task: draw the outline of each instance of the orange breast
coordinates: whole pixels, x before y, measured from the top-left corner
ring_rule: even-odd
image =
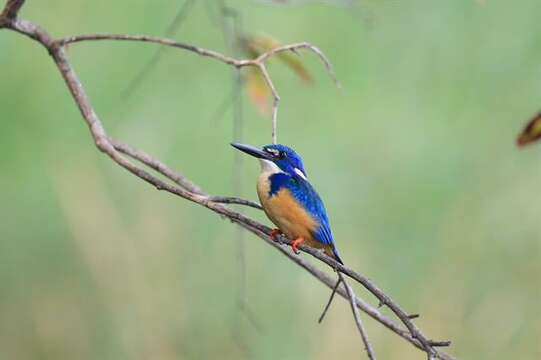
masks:
[[[270,198],[269,191],[270,186],[267,175],[263,173],[260,177],[257,188],[258,195],[265,212],[271,221],[289,238],[293,240],[299,237],[303,237],[308,245],[317,248],[327,247],[314,239],[312,234],[319,224],[298,202],[293,196],[290,191],[284,188],[280,190]]]

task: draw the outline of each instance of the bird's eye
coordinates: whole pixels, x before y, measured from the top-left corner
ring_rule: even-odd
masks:
[[[267,148],[269,149],[264,150],[273,156],[274,157],[280,157],[280,153],[282,152],[272,148]]]
[[[280,159],[284,159],[287,155],[284,151],[279,151],[278,156]]]

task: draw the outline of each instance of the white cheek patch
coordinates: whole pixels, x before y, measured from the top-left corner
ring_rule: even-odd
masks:
[[[283,173],[283,172],[274,162],[264,159],[260,159],[261,171],[263,173],[275,174],[278,173]]]
[[[295,173],[305,180],[307,180],[306,176],[305,175],[300,169],[296,168],[294,168]]]

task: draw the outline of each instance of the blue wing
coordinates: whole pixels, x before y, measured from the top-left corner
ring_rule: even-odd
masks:
[[[319,225],[313,232],[313,235],[316,240],[326,245],[330,245],[337,260],[343,264],[335,245],[332,232],[330,226],[325,207],[323,202],[314,188],[308,181],[300,177],[295,176],[290,178],[287,185],[286,185],[299,203],[312,215]]]

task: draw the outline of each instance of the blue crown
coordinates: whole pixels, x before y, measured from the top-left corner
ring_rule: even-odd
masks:
[[[301,157],[291,148],[285,145],[281,144],[264,145],[262,150],[272,155],[271,161],[272,161],[283,171],[289,174],[294,176],[298,174],[295,169],[298,169],[306,178],[306,173]]]

